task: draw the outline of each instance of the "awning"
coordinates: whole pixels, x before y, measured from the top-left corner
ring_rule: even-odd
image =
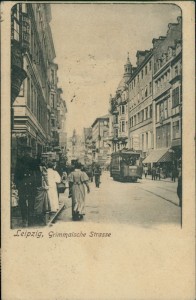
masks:
[[[152,151],[143,161],[143,163],[154,163],[167,162],[171,162],[172,160],[172,152],[171,154],[168,150],[170,149],[155,149],[157,150],[152,150]]]

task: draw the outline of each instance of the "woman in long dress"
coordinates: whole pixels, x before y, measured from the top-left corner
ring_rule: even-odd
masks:
[[[75,170],[70,173],[68,178],[69,180],[71,192],[72,202],[72,216],[73,220],[78,220],[82,219],[85,214],[85,186],[86,184],[88,194],[90,190],[88,183],[89,178],[88,177],[86,173],[80,170],[82,166],[78,161],[75,166]]]
[[[45,163],[40,161],[40,163],[38,160],[38,164],[36,170],[36,183],[37,191],[35,199],[34,210],[34,211],[36,218],[37,221],[43,223],[43,221],[45,226],[47,222],[47,218],[49,211],[50,213],[50,203],[48,195],[48,184],[47,171]]]
[[[49,187],[48,194],[51,208],[51,212],[56,212],[59,208],[59,201],[58,196],[57,187],[56,183],[60,183],[61,182],[61,178],[58,172],[53,169],[54,164],[51,162],[49,162],[48,165],[47,176],[48,174],[48,183]]]

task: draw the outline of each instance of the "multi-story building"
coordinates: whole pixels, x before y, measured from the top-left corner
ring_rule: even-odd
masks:
[[[57,86],[58,82],[57,72],[58,70],[58,66],[56,63],[52,62],[50,63],[49,74],[50,91],[49,98],[49,107],[48,105],[49,113],[49,119],[48,117],[49,122],[50,132],[50,141],[49,143],[51,148],[57,147],[59,144],[58,125],[58,119],[57,121],[58,115],[58,90]]]
[[[152,85],[153,67],[153,55],[152,50],[147,51],[137,51],[137,66],[128,82],[129,88],[129,98],[128,105],[129,125],[128,127],[129,131],[129,148],[136,150],[140,150],[144,158],[153,147],[153,130],[152,113],[153,89]]]
[[[75,129],[74,128],[72,136],[68,138],[67,143],[67,155],[69,163],[71,163],[72,160],[78,160],[83,164],[84,164],[85,156],[85,148],[83,136],[81,136],[77,134]]]
[[[97,161],[102,165],[103,165],[107,162],[109,153],[110,153],[110,147],[108,143],[109,129],[109,115],[107,115],[100,117],[96,118],[91,127],[92,127],[92,134],[93,154],[93,160]]]
[[[177,160],[179,160],[181,156],[181,121],[182,117],[181,113],[182,103],[182,85],[181,87],[182,80],[181,76],[182,54],[182,48],[181,44],[182,40],[182,28],[181,17],[177,17],[177,23],[169,24],[167,33],[165,37],[161,37],[158,39],[153,39],[153,53],[154,59],[153,82],[153,120],[154,142],[154,150],[144,162],[157,162],[162,163],[173,162],[177,165]]]
[[[66,120],[67,108],[65,100],[62,99],[62,94],[63,92],[61,88],[58,88],[57,91],[57,127],[59,138],[59,147],[64,154],[67,146],[67,139],[66,124]]]
[[[111,124],[112,130],[111,134],[110,139],[112,143],[112,151],[116,151],[123,148],[127,145],[128,141],[128,87],[127,82],[128,82],[132,75],[133,69],[129,59],[129,55],[128,55],[126,64],[124,66],[124,74],[119,84],[114,97],[110,96],[110,107],[109,111],[112,117],[111,120]]]
[[[86,164],[92,163],[93,159],[93,151],[92,134],[92,128],[90,127],[88,128],[84,128],[84,133],[83,131],[84,137],[84,147],[85,155],[84,159]]]
[[[12,78],[11,85],[12,104],[13,110],[12,141],[12,168],[14,166],[17,156],[22,150],[24,145],[28,145],[32,147],[32,152],[33,156],[39,155],[44,151],[51,149],[59,143],[57,124],[57,73],[58,65],[53,62],[56,55],[53,42],[50,25],[51,17],[50,4],[26,3],[14,5],[11,11],[11,42],[12,46],[11,57]],[[18,82],[16,79],[18,72],[20,67],[20,76]],[[16,65],[18,60],[18,67]]]

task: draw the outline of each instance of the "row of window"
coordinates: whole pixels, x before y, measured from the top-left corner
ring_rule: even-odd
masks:
[[[130,119],[130,127],[132,127],[142,122],[151,118],[152,118],[152,105],[150,105],[144,109],[136,114],[132,117]]]
[[[156,122],[160,122],[164,120],[165,119],[166,119],[171,116],[171,109],[168,109],[168,99],[166,99],[162,101],[156,105]]]
[[[176,45],[176,49],[172,49],[171,47],[168,48],[168,52],[163,54],[161,58],[157,59],[155,63],[155,72],[157,71],[163,66],[173,57],[177,55],[181,50],[181,46],[182,45],[178,44]]]
[[[152,82],[149,82],[149,85],[146,85],[144,89],[141,89],[141,92],[136,95],[138,96],[135,96],[132,100],[130,106],[131,104],[131,108],[132,108],[140,102],[142,101],[150,95],[152,94]]]
[[[29,27],[27,23],[23,22],[21,22],[22,18],[22,13],[26,13],[27,11],[27,9],[26,4],[17,4],[12,7],[11,25],[11,38],[17,41],[20,41],[20,34],[22,33],[21,30],[22,28],[23,33],[29,33]],[[23,24],[23,26],[20,25]],[[25,26],[26,25],[28,26]]]
[[[171,110],[171,105],[169,101],[169,99],[165,99],[156,105],[156,122],[160,122],[167,118],[171,116],[172,111]],[[172,108],[173,108],[177,107],[180,103],[180,89],[181,88],[177,87],[176,88],[172,90]]]
[[[137,138],[133,137],[130,138],[130,146],[131,148],[135,148],[136,150],[136,148],[140,149],[144,151],[148,149],[151,149],[153,145],[153,136],[152,132],[148,131],[149,132],[145,132],[139,135]]]
[[[166,85],[170,80],[170,70],[169,70],[165,72],[159,79],[155,81],[155,92],[157,92],[166,86]]]
[[[145,66],[140,72],[137,76],[131,83],[130,88],[133,89],[135,87],[136,83],[137,83],[142,79],[148,74],[148,72],[152,70],[152,61],[149,61],[149,63],[145,65]]]
[[[45,103],[43,98],[35,86],[33,82],[30,78],[31,77],[27,77],[27,105],[31,111],[37,119],[45,131],[46,129],[47,131],[47,108],[46,103]]]

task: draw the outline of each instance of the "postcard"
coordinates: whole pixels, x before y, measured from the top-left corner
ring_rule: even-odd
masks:
[[[50,1],[46,2],[36,1],[10,2],[1,3],[1,124],[2,236],[2,300],[194,300],[195,296],[195,133],[195,82],[194,3],[190,1],[156,1],[150,2],[134,1]]]

